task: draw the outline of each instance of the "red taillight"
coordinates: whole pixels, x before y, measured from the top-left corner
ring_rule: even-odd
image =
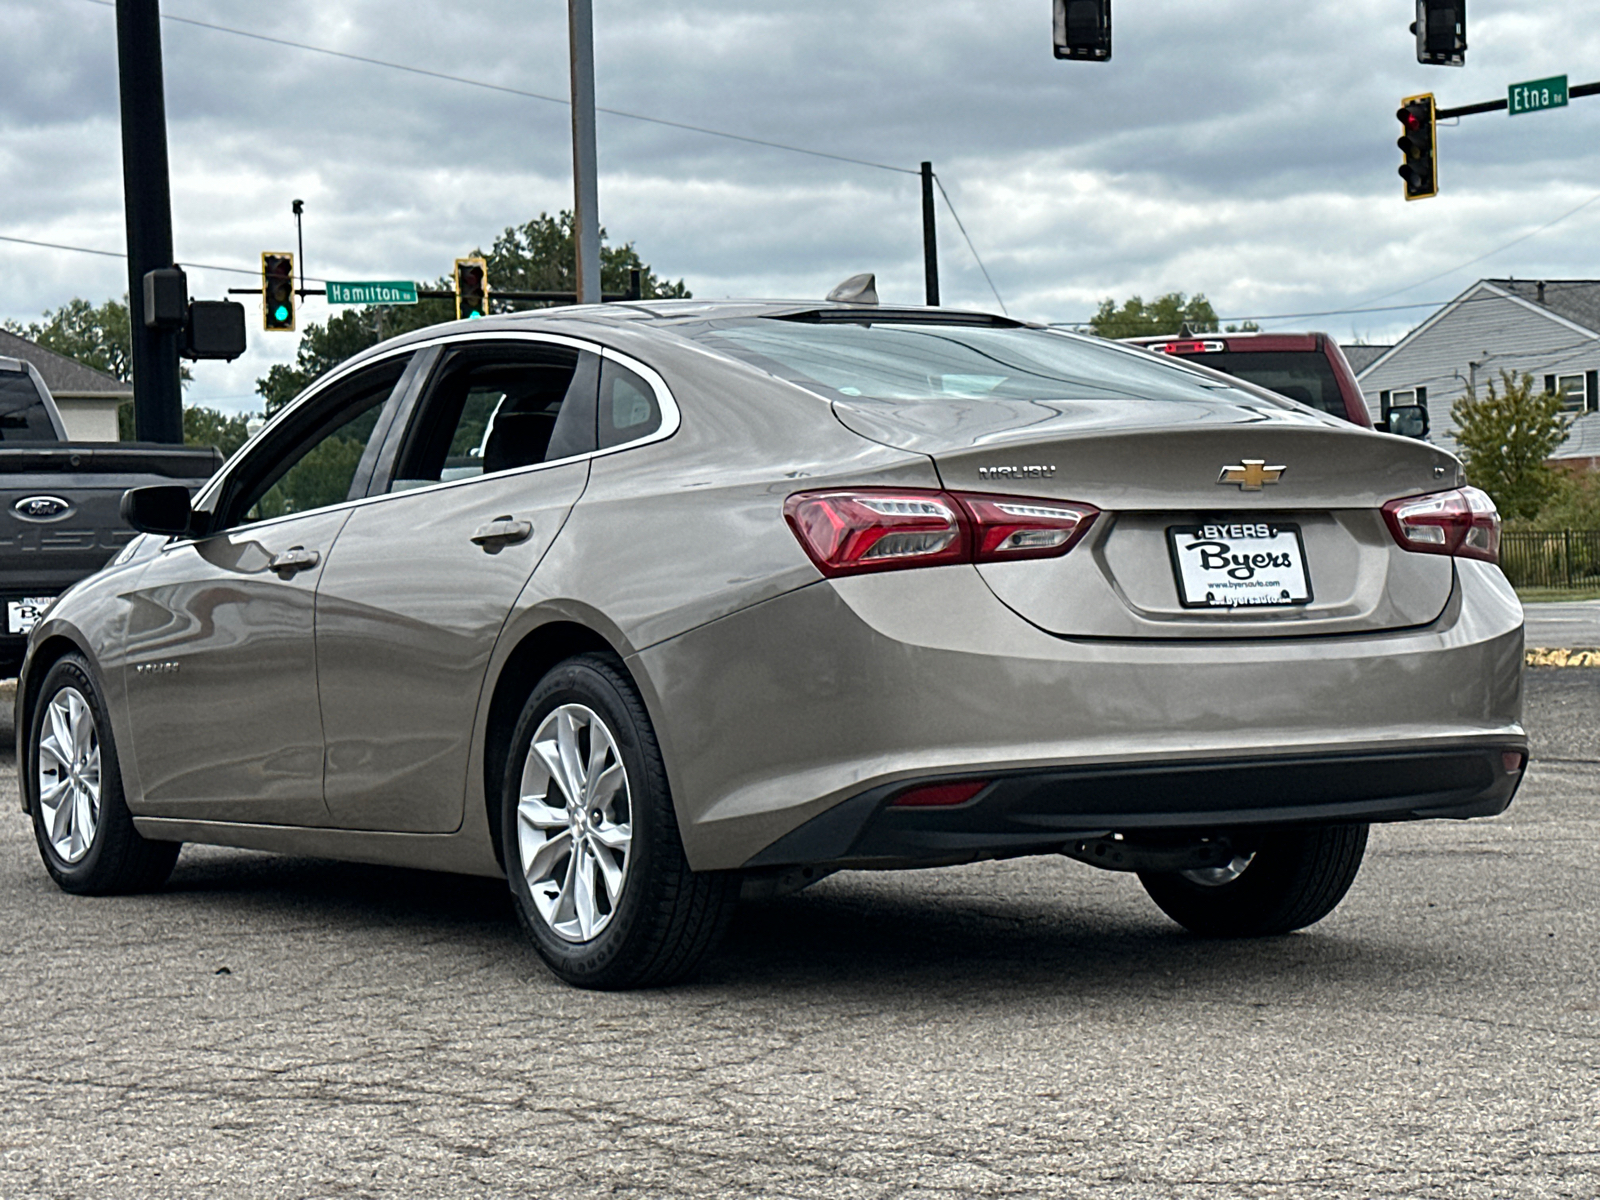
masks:
[[[785,515],[801,543],[823,574],[829,576],[970,561],[964,510],[950,497],[939,491],[857,489],[793,494],[785,503]]]
[[[1481,490],[1470,486],[1447,491],[1392,500],[1383,505],[1384,517],[1398,543],[1406,550],[1498,562],[1501,521],[1492,499]]]
[[[911,489],[855,489],[798,493],[787,499],[784,514],[805,550],[826,577],[952,563],[991,562],[1062,556],[1084,536],[1099,511],[1091,505],[1029,498]]]
[[[1083,537],[1099,511],[1090,505],[1027,498],[958,493],[956,497],[967,511],[974,530],[974,557],[979,563],[1060,556],[1064,554]]]
[[[952,783],[943,783],[914,788],[903,793],[892,801],[892,807],[945,807],[961,804],[973,798],[989,784],[990,780],[968,780]]]

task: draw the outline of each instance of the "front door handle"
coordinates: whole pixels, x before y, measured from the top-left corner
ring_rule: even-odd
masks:
[[[479,527],[471,536],[470,540],[490,553],[496,553],[504,546],[519,543],[528,539],[534,530],[531,522],[506,515],[495,518]]]
[[[286,580],[299,571],[314,568],[320,562],[320,554],[316,551],[297,546],[273,556],[269,561],[270,569],[280,574]]]

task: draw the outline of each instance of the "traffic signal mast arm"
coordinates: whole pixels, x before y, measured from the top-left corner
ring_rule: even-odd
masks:
[[[1508,99],[1502,98],[1495,100],[1471,104],[1449,109],[1438,109],[1435,115],[1437,120],[1450,119],[1487,112],[1506,110],[1508,106]],[[1571,99],[1594,95],[1600,95],[1600,81],[1570,87],[1566,93]]]

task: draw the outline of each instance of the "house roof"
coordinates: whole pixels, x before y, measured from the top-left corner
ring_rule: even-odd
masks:
[[[1488,279],[1484,281],[1530,303],[1541,304],[1555,314],[1592,331],[1600,332],[1600,280],[1561,280],[1535,281],[1504,279]]]
[[[0,355],[30,362],[39,372],[53,396],[80,398],[103,397],[107,399],[132,397],[132,387],[106,373],[84,365],[72,359],[47,349],[24,337],[0,328]]]
[[[1341,344],[1340,349],[1354,373],[1358,374],[1392,347],[1388,345]]]

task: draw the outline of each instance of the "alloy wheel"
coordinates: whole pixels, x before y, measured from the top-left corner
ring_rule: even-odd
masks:
[[[1234,856],[1228,863],[1220,866],[1180,871],[1182,877],[1198,885],[1209,887],[1220,887],[1232,882],[1240,877],[1255,857],[1255,852]]]
[[[616,915],[629,865],[632,845],[632,812],[629,782],[615,738],[595,711],[580,704],[564,704],[547,713],[535,731],[524,764],[518,793],[516,826],[520,865],[539,918],[557,935],[568,942],[587,942],[600,934]]]
[[[82,860],[93,844],[100,819],[101,803],[101,757],[99,733],[91,708],[81,692],[70,685],[56,692],[49,702],[38,747],[38,793],[47,838],[54,853],[66,864],[75,864]]]

